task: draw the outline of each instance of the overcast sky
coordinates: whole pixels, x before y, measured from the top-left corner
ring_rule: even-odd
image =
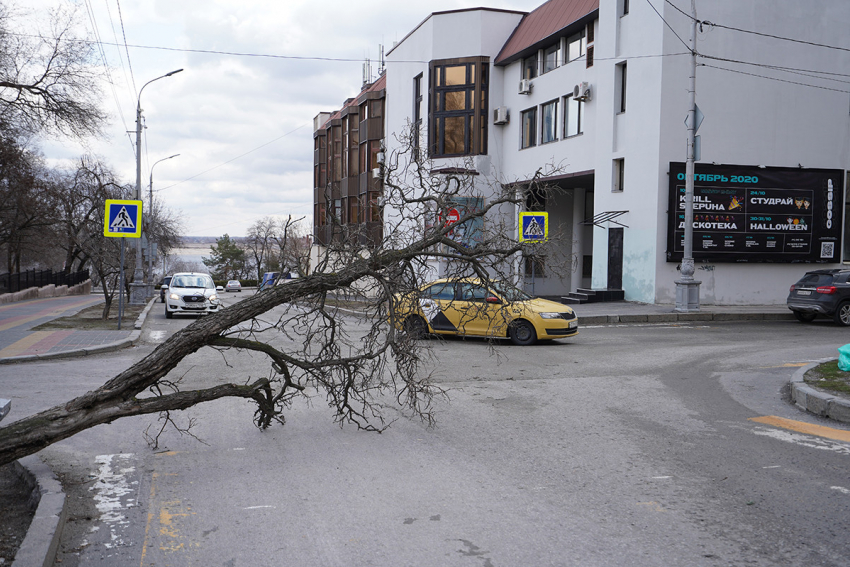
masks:
[[[103,106],[111,118],[105,140],[89,140],[87,149],[69,140],[52,140],[41,145],[46,158],[54,165],[89,151],[103,158],[127,182],[135,183],[135,156],[128,131],[135,131],[135,109],[138,91],[146,82],[179,68],[185,71],[146,86],[140,100],[145,118],[142,154],[142,181],[146,205],[151,167],[158,159],[180,154],[155,166],[152,188],[168,207],[181,212],[185,236],[245,235],[250,224],[265,215],[303,216],[312,221],[312,121],[317,112],[337,110],[344,100],[359,93],[364,59],[372,59],[373,79],[378,71],[379,45],[391,48],[432,12],[480,6],[530,11],[543,2],[514,0],[423,0],[408,3],[383,0],[265,0],[74,0],[84,32],[101,40],[111,82],[104,71]],[[61,0],[17,0],[17,6],[44,14]],[[257,57],[193,52],[186,50],[253,54]]]

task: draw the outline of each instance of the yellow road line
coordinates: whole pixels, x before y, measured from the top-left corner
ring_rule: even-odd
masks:
[[[775,416],[762,416],[764,417],[749,418],[750,421],[772,426],[797,432],[845,442],[850,442],[850,431],[838,429],[782,418]]]

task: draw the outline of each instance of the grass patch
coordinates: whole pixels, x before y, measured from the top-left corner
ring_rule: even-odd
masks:
[[[838,367],[838,359],[823,363],[808,371],[804,376],[804,380],[807,385],[823,390],[839,394],[850,395],[850,372],[841,371]]]
[[[118,320],[118,302],[113,300],[108,319],[102,319],[103,303],[89,307],[73,315],[58,318],[35,327],[31,330],[48,330],[65,329],[88,330],[117,330]],[[125,304],[122,320],[122,329],[132,329],[135,321],[147,305],[131,305]]]

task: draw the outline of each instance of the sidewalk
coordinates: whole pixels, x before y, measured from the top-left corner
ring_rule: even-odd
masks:
[[[79,356],[123,348],[138,338],[140,323],[130,320],[124,322],[121,330],[81,330],[75,329],[33,330],[34,327],[51,320],[76,313],[86,308],[103,303],[103,297],[89,295],[87,296],[67,296],[30,300],[0,305],[0,364],[43,360],[71,356]],[[139,324],[134,329],[134,323]]]
[[[700,312],[676,313],[674,304],[648,304],[624,301],[616,301],[570,305],[578,316],[580,328],[590,325],[628,323],[655,323],[678,322],[719,321],[789,320],[794,320],[794,316],[785,304],[775,305],[720,306],[712,305],[700,305]]]

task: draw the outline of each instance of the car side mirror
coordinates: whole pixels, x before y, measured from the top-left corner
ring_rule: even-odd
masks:
[[[493,296],[490,296],[486,298],[486,302],[492,304],[502,304],[501,300],[497,297]]]
[[[169,286],[167,284],[163,284],[160,289],[163,290],[167,290]]]

